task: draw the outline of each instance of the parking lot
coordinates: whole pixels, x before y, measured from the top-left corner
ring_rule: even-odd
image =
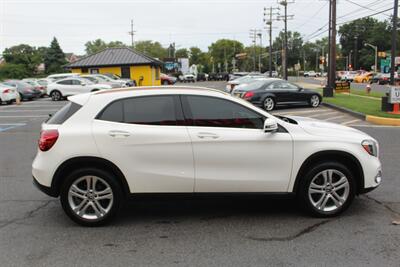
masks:
[[[113,225],[97,228],[83,228],[70,221],[62,210],[58,201],[43,194],[32,185],[31,164],[35,155],[41,123],[52,113],[58,110],[66,102],[52,102],[48,98],[0,108],[0,266],[197,266],[393,266],[400,266],[400,226],[393,225],[391,221],[400,220],[400,167],[398,163],[400,128],[373,125],[350,115],[322,106],[315,109],[304,107],[279,108],[274,114],[304,116],[354,127],[368,133],[379,141],[384,174],[382,185],[375,191],[356,198],[352,206],[342,216],[330,219],[319,219],[307,217],[296,205],[296,201],[262,197],[197,199],[182,198],[176,199],[144,199],[130,202]],[[224,82],[203,82],[194,85],[220,89],[224,87]]]

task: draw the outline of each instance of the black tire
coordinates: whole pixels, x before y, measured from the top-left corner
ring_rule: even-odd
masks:
[[[91,90],[91,92],[95,92],[100,90],[98,89],[95,89]]]
[[[264,99],[263,104],[263,108],[267,111],[272,111],[276,106],[276,102],[274,98],[269,96],[268,96]]]
[[[62,207],[67,215],[75,222],[83,226],[88,226],[92,227],[96,226],[100,226],[110,222],[118,213],[122,205],[121,205],[124,199],[123,192],[120,185],[115,176],[107,172],[100,169],[90,168],[83,168],[75,171],[68,175],[63,183],[61,187],[60,194],[60,200]],[[109,211],[103,216],[97,219],[89,219],[83,218],[76,214],[72,209],[70,205],[68,194],[69,194],[69,190],[72,184],[83,176],[95,176],[100,178],[107,182],[111,189],[112,190],[113,198]]]
[[[320,97],[318,95],[314,94],[313,96],[312,94],[309,100],[309,104],[311,107],[316,108],[320,105],[321,101]]]
[[[326,217],[333,217],[338,215],[345,211],[349,207],[353,200],[355,196],[356,190],[356,182],[353,173],[344,165],[338,162],[332,161],[322,162],[317,164],[308,171],[304,177],[300,182],[297,192],[297,196],[302,206],[310,215],[323,218]],[[316,175],[320,173],[325,170],[336,170],[343,174],[347,179],[349,187],[348,188],[348,193],[347,197],[342,205],[333,210],[329,211],[324,211],[316,208],[312,203],[309,196],[309,190],[311,182],[315,179]],[[329,199],[328,203],[333,200]],[[330,194],[326,191],[325,191],[326,194]]]
[[[54,101],[61,101],[63,97],[60,91],[56,90],[53,90],[50,94],[50,96],[53,102]]]

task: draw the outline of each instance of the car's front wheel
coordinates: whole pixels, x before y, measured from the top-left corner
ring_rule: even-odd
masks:
[[[86,226],[97,226],[105,224],[115,217],[118,212],[122,198],[122,191],[120,186],[113,175],[102,170],[90,168],[83,169],[80,169],[70,174],[63,183],[60,194],[60,199],[63,209],[70,218],[77,223]]]
[[[266,111],[272,111],[275,107],[276,104],[274,99],[271,97],[266,97],[263,103],[263,106]]]
[[[343,164],[336,162],[327,162],[318,164],[311,169],[300,183],[298,194],[303,205],[306,210],[313,215],[319,217],[330,217],[335,216],[346,210],[354,199],[356,186],[354,177],[351,171]]]
[[[311,107],[314,107],[315,108],[319,106],[320,104],[320,99],[318,95],[312,95],[310,98],[309,102]]]

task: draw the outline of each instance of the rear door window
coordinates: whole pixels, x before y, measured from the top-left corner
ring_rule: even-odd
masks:
[[[184,124],[182,112],[180,106],[179,98],[176,96],[167,95],[169,96],[155,96],[139,97],[123,99],[114,102],[109,105],[98,115],[97,119],[115,122],[120,122],[132,124],[155,125],[163,125],[167,126],[180,125]]]

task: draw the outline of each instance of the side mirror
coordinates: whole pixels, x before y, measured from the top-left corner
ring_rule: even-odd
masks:
[[[278,125],[276,121],[277,120],[275,120],[271,118],[266,118],[264,122],[264,132],[267,133],[272,133],[277,131],[278,129]]]
[[[304,89],[302,87],[298,87],[298,91],[302,91]]]

